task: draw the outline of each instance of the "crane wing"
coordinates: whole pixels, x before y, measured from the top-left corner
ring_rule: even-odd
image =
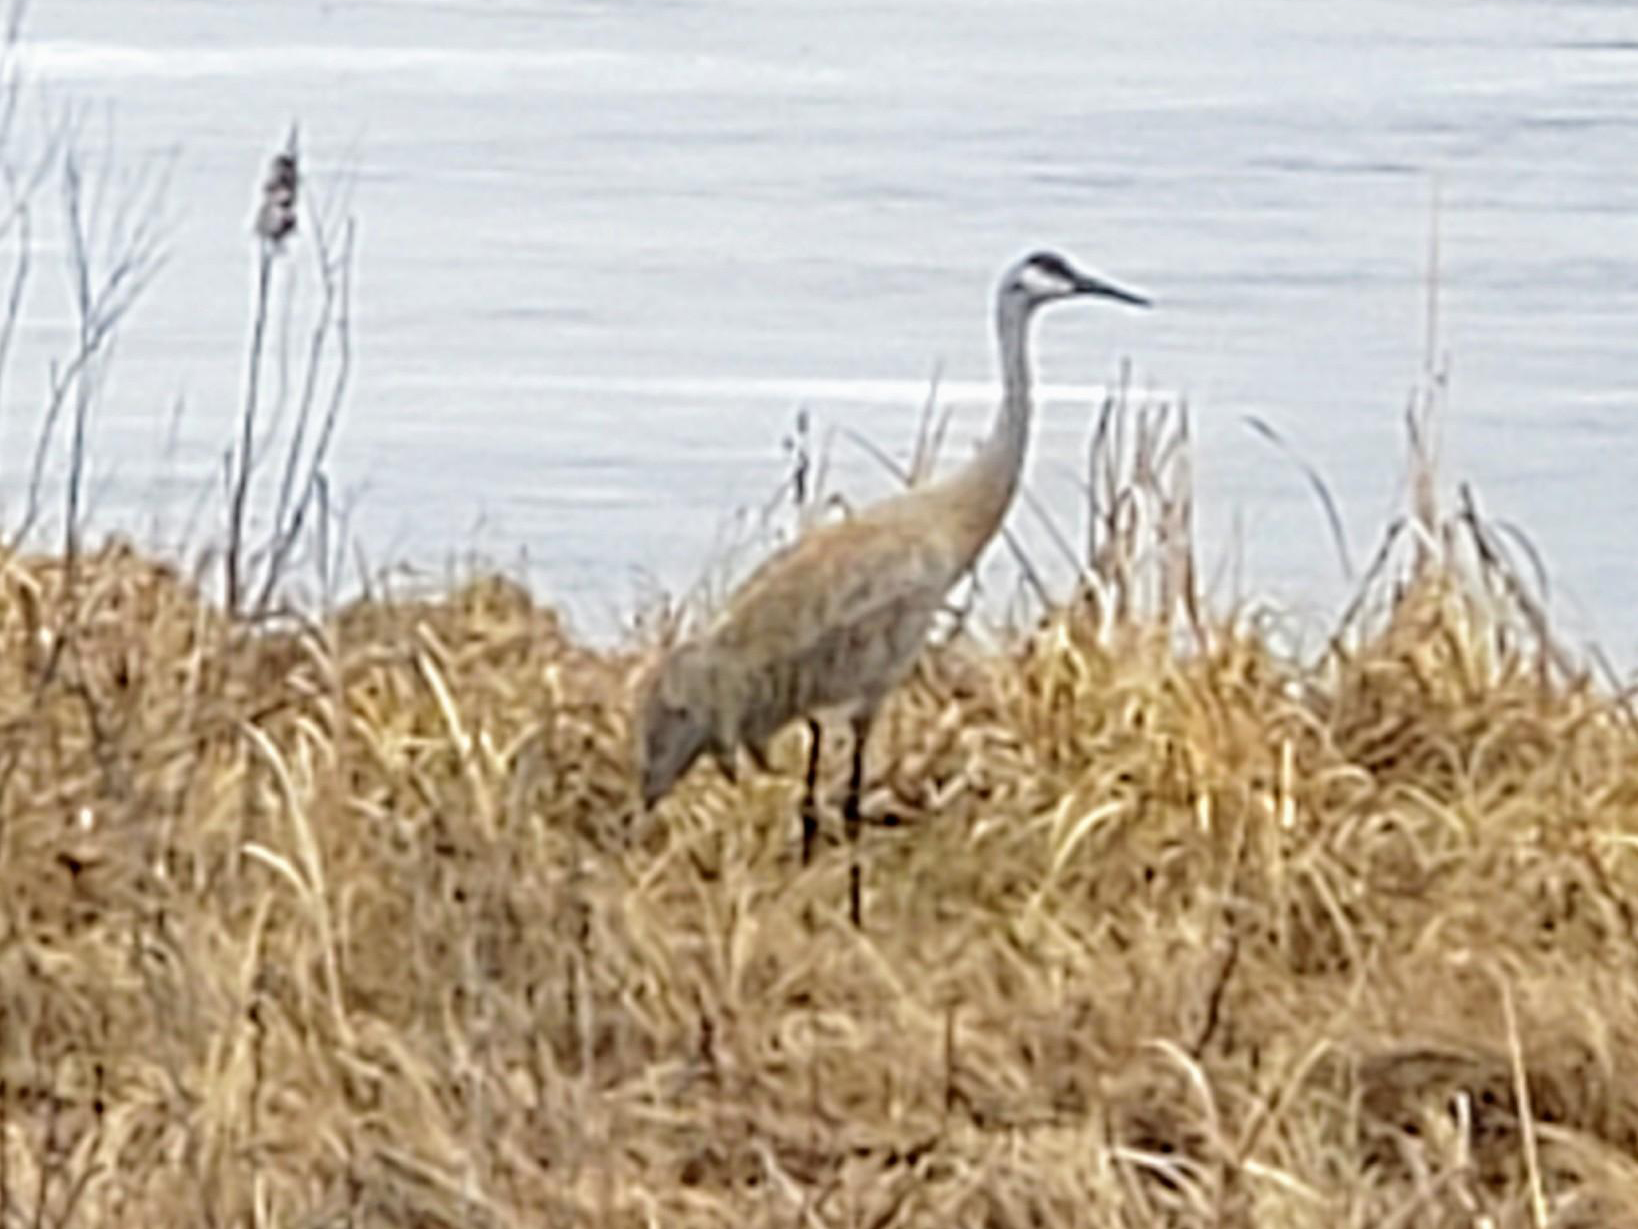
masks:
[[[927,624],[960,574],[964,560],[913,508],[895,501],[848,520],[817,527],[760,566],[737,590],[709,632],[712,642],[748,669],[765,669],[798,662],[842,640],[884,635],[899,642],[898,626],[918,644]]]

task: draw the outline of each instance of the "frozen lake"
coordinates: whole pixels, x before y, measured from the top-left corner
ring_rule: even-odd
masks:
[[[1452,376],[1445,477],[1474,479],[1489,512],[1524,527],[1551,565],[1559,614],[1625,661],[1635,658],[1638,368],[1638,10],[1610,0],[1355,0],[1342,4],[1039,0],[904,0],[816,5],[784,0],[468,0],[39,0],[25,23],[29,76],[53,98],[110,104],[121,162],[172,155],[170,260],[123,331],[97,435],[98,523],[145,523],[174,402],[186,404],[168,480],[194,491],[213,483],[239,411],[251,268],[248,223],[265,160],[297,118],[313,184],[351,167],[359,226],[355,376],[334,472],[372,559],[439,562],[474,551],[509,564],[526,552],[530,582],[592,632],[613,627],[647,575],[676,590],[699,576],[735,509],[760,502],[786,471],[781,445],[798,407],[904,453],[931,373],[941,366],[957,424],[945,458],[963,456],[992,406],[989,292],[1001,266],[1031,247],[1052,246],[1160,301],[1154,313],[1064,307],[1043,322],[1039,373],[1048,384],[1028,484],[1074,537],[1081,535],[1077,482],[1095,390],[1129,357],[1137,385],[1185,394],[1194,412],[1199,528],[1210,561],[1241,542],[1240,591],[1325,613],[1344,591],[1324,522],[1301,473],[1244,425],[1248,414],[1267,420],[1328,477],[1362,557],[1398,503],[1404,403],[1422,368],[1426,256],[1436,187],[1441,204],[1443,340]],[[58,318],[28,332],[2,427],[4,479],[16,483],[35,409],[29,389]],[[840,444],[833,484],[858,498],[891,489],[876,463]],[[1041,543],[1023,508],[1012,523]]]

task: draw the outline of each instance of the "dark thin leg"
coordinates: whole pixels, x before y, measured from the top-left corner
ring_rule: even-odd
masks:
[[[859,841],[862,822],[861,799],[865,747],[871,722],[871,714],[862,714],[854,717],[852,724],[854,740],[852,765],[843,814],[850,855],[849,878],[849,895],[850,915],[855,928],[862,928],[862,875],[859,854]]]
[[[730,785],[737,786],[739,781],[738,767],[736,761],[736,751],[731,748],[726,750],[718,749],[712,751],[713,757],[722,775]]]
[[[822,743],[822,729],[817,720],[810,719],[808,723],[810,734],[810,752],[801,814],[802,830],[802,866],[810,865],[813,845],[817,835],[819,823],[816,793]]]

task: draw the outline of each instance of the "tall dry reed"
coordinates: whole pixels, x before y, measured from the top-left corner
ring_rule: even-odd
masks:
[[[1576,671],[1470,504],[1389,542],[1329,648],[1308,661],[1273,649],[1256,619],[1205,614],[1193,584],[1185,420],[1114,407],[1102,433],[1102,526],[1079,593],[994,649],[959,635],[932,651],[884,717],[867,811],[899,822],[868,830],[869,931],[845,924],[842,850],[797,865],[801,739],[775,745],[784,774],[731,784],[702,768],[652,821],[633,812],[625,692],[641,653],[590,650],[515,585],[493,578],[420,599],[375,595],[327,616],[252,627],[226,617],[175,570],[115,545],[78,561],[12,553],[0,561],[0,1215],[5,1224],[1600,1226],[1638,1224],[1638,976],[1638,731],[1624,699]]]

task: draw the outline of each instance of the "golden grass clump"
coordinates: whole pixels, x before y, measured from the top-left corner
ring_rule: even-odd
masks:
[[[76,560],[0,560],[0,1224],[815,1226],[1638,1226],[1638,866],[1638,731],[1623,701],[1560,669],[1459,569],[1425,568],[1316,662],[1281,656],[1244,620],[1197,625],[1187,648],[1167,619],[1105,618],[1091,599],[1065,605],[998,649],[959,636],[931,651],[881,721],[867,811],[897,823],[867,831],[867,930],[845,923],[845,854],[835,837],[809,870],[797,865],[801,738],[775,745],[784,774],[731,784],[702,767],[650,821],[634,815],[625,700],[638,655],[588,650],[516,585],[488,578],[435,598],[362,600],[327,617],[254,628],[224,618],[172,569],[112,546]]]

